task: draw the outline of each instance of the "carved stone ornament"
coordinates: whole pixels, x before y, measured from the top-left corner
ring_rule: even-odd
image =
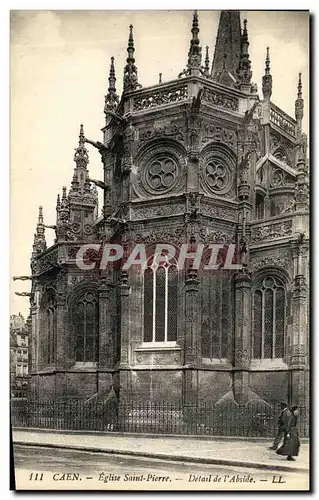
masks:
[[[271,174],[271,187],[294,187],[295,185],[295,181],[293,177],[292,176],[281,169],[277,168],[278,169],[272,169]]]
[[[147,206],[140,208],[133,209],[133,214],[132,219],[149,219],[153,217],[163,217],[180,214],[183,214],[184,208],[184,204],[165,204],[167,205]]]
[[[169,89],[154,91],[150,94],[141,96],[134,98],[133,103],[133,111],[139,111],[160,106],[169,104],[185,100],[188,98],[188,89],[186,85],[179,88]]]
[[[264,267],[278,267],[286,270],[287,272],[289,269],[291,264],[291,260],[287,257],[282,257],[270,256],[268,257],[262,257],[255,259],[252,260],[249,265],[251,272],[255,272],[260,269]]]
[[[292,235],[292,221],[291,220],[257,227],[252,227],[251,232],[251,239],[252,243],[266,240],[270,240],[278,238],[285,237]]]
[[[182,227],[179,227],[175,229],[160,229],[145,233],[137,233],[135,236],[135,243],[143,243],[147,245],[152,243],[163,242],[169,242],[174,243],[180,245],[184,242],[185,238],[184,235],[184,231]]]
[[[202,142],[206,142],[211,141],[223,143],[231,147],[232,149],[236,150],[237,146],[237,139],[236,132],[233,130],[224,128],[213,124],[206,123],[203,125]]]
[[[237,221],[237,216],[236,209],[225,208],[220,206],[211,205],[205,204],[207,203],[202,203],[200,209],[202,214],[208,216],[216,218],[225,220],[226,219],[233,221]]]
[[[239,102],[238,98],[234,97],[230,97],[223,94],[210,89],[204,89],[203,95],[202,96],[202,100],[219,107],[229,110],[234,111],[238,111],[239,103]]]
[[[248,364],[249,362],[249,354],[248,349],[237,349],[235,355],[235,361],[237,365]]]
[[[57,249],[45,254],[37,259],[36,269],[38,273],[43,272],[57,266],[58,253]]]
[[[169,137],[179,141],[183,143],[185,142],[184,131],[184,125],[175,123],[169,122],[168,121],[167,125],[158,128],[154,126],[149,129],[144,129],[140,130],[139,135],[139,143],[143,143],[154,138]]]
[[[199,231],[199,240],[201,243],[205,243],[207,244],[211,243],[222,244],[226,244],[235,243],[235,235],[231,235],[226,233],[222,231],[209,231],[209,229],[205,227],[206,228],[201,228]]]

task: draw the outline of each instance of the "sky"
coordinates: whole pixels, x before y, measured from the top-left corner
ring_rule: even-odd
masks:
[[[129,23],[134,25],[135,57],[140,82],[144,87],[157,83],[160,71],[164,82],[174,79],[186,67],[192,17],[192,11],[101,11],[96,10],[66,11],[33,10],[29,11],[11,11],[10,78],[10,177],[11,189],[10,212],[10,276],[30,275],[30,258],[39,205],[43,206],[45,224],[55,224],[56,214],[55,210],[57,193],[61,193],[63,185],[70,186],[74,169],[73,154],[78,142],[79,126],[83,123],[86,137],[95,140],[102,140],[104,96],[107,92],[110,57],[114,55],[117,80],[117,93],[121,94],[123,69],[125,64]],[[302,72],[305,105],[304,132],[308,132],[309,37],[308,30],[308,13],[293,11],[241,11],[241,19],[247,19],[253,75],[252,81],[257,83],[260,95],[266,48],[270,46],[271,72],[273,79],[272,101],[294,118],[298,73]],[[199,11],[200,42],[203,48],[209,44],[212,60],[218,25],[219,11]],[[15,296],[14,291],[30,291],[30,282],[11,281],[11,313],[27,316],[29,311],[29,299]],[[102,179],[102,166],[98,152],[89,146],[90,156],[89,172],[92,178]],[[46,229],[47,245],[53,244],[54,230]]]

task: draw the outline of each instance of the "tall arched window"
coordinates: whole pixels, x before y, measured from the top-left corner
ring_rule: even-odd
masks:
[[[263,219],[265,215],[264,212],[265,212],[264,205],[264,197],[263,195],[258,193],[257,195],[256,193],[256,219]]]
[[[144,342],[151,343],[160,343],[175,342],[177,339],[177,307],[178,285],[178,272],[175,264],[164,263],[159,265],[153,264],[145,270],[144,275]]]
[[[207,359],[216,359],[220,360],[229,358],[232,327],[232,307],[233,303],[231,274],[224,269],[219,270],[204,271],[201,286],[201,309],[202,313],[201,336],[201,346],[202,358]]]
[[[263,278],[254,291],[253,298],[253,330],[252,357],[255,359],[268,359],[283,358],[284,354],[284,347],[286,303],[286,292],[284,284],[278,277],[272,276],[268,276]]]
[[[48,290],[50,291],[46,292],[43,298],[41,306],[41,318],[42,316],[41,326],[43,337],[45,340],[42,344],[42,357],[45,365],[54,364],[55,360],[56,350],[56,336],[57,326],[56,303],[56,299],[55,294],[53,290]]]
[[[99,322],[98,311],[98,301],[96,295],[89,291],[84,293],[77,299],[75,308],[73,312],[73,322],[75,329],[75,362],[96,362],[98,359],[98,326]]]

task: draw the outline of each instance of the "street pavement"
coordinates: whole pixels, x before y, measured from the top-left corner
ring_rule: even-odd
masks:
[[[13,429],[13,441],[18,444],[30,444],[42,446],[49,446],[86,451],[104,452],[112,454],[121,454],[138,457],[138,456],[178,461],[183,460],[190,462],[197,462],[231,466],[240,466],[274,470],[305,472],[309,471],[309,444],[302,443],[299,457],[293,462],[288,461],[274,452],[268,449],[272,442],[263,440],[258,442],[240,439],[215,440],[211,438],[206,439],[165,436],[121,435],[109,433],[95,433],[44,432],[40,430],[17,430]]]
[[[307,490],[309,481],[307,472],[275,472],[267,470],[219,465],[199,464],[183,462],[167,461],[149,458],[123,456],[57,448],[34,447],[27,445],[14,445],[14,460],[16,483],[17,489],[40,489],[63,490],[71,489],[82,490],[155,490],[190,490],[194,489],[217,490],[269,490],[284,491],[296,489]]]

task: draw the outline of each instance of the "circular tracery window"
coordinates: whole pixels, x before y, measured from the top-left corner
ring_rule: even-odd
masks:
[[[230,171],[226,159],[221,155],[210,157],[205,161],[203,172],[204,174],[204,180],[208,189],[213,192],[217,194],[224,194],[230,187],[230,179],[231,181]]]
[[[149,166],[146,172],[146,180],[150,187],[155,190],[161,190],[163,191],[171,188],[174,183],[178,173],[178,168],[176,162],[172,158],[166,157],[161,157],[153,161]]]
[[[206,170],[207,181],[211,188],[216,191],[220,191],[224,189],[228,183],[229,179],[229,176],[227,168],[219,158],[214,158],[209,161],[207,165]]]

